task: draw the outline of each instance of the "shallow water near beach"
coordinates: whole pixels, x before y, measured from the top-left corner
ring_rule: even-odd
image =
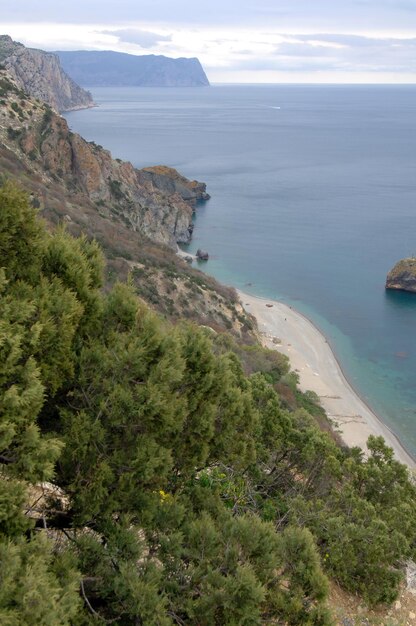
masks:
[[[210,260],[200,268],[226,282],[253,294],[284,301],[309,317],[327,336],[349,381],[381,418],[391,427],[411,453],[416,454],[416,294],[384,291],[385,275],[398,259],[416,252],[416,86],[280,86],[216,86],[204,89],[99,88],[92,91],[99,108],[68,113],[66,117],[73,130],[113,151],[113,156],[132,161],[138,167],[163,163],[178,168],[185,176],[205,181],[212,199],[196,211],[194,238],[188,249],[194,253],[198,247],[209,250]]]

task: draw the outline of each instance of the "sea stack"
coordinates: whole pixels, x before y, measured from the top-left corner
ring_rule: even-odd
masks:
[[[386,289],[391,289],[407,291],[416,293],[416,257],[411,257],[400,260],[387,275],[386,284]]]
[[[199,249],[198,249],[196,253],[196,257],[198,261],[208,261],[209,257],[209,253],[206,251]]]

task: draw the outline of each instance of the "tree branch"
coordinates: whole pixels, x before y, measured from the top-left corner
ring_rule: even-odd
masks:
[[[15,458],[10,458],[3,455],[0,455],[0,464],[9,465],[15,463],[17,459]]]

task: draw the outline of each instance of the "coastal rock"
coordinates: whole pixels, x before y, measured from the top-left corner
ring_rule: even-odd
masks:
[[[0,39],[0,61],[6,68],[18,87],[33,97],[48,103],[55,111],[67,111],[95,106],[91,94],[73,81],[63,70],[57,55],[39,50],[27,48],[22,44],[14,41],[8,35],[2,35]]]
[[[399,261],[387,275],[386,284],[386,289],[402,290],[416,293],[416,257],[409,257]]]
[[[206,201],[210,199],[209,195],[206,191],[206,184],[201,182],[188,180],[174,169],[166,166],[156,166],[145,168],[141,170],[142,179],[151,181],[154,186],[167,193],[177,193],[181,196],[183,200],[194,206],[200,201]]]
[[[209,257],[209,256],[208,252],[198,249],[196,253],[196,258],[200,261],[208,261]]]
[[[177,243],[188,243],[193,231],[192,218],[196,203],[208,197],[205,184],[188,180],[175,170],[165,167],[137,170],[131,163],[112,158],[111,153],[93,142],[87,142],[81,136],[70,131],[65,119],[57,114],[47,105],[27,97],[7,71],[0,69],[0,82],[2,86],[2,100],[0,106],[0,142],[23,160],[28,169],[50,183],[60,181],[65,185],[67,195],[79,201],[80,195],[93,202],[100,215],[125,224],[157,243],[165,244],[176,251]]]
[[[177,193],[171,194],[157,187],[158,182],[146,179],[130,164],[113,158],[107,150],[69,131],[66,122],[47,105],[27,96],[5,70],[0,69],[0,153],[1,173],[25,188],[29,195],[31,203],[52,228],[62,223],[70,234],[77,237],[83,235],[100,243],[106,258],[105,285],[110,286],[117,280],[125,281],[130,274],[137,292],[149,306],[167,318],[174,320],[185,318],[199,324],[208,325],[220,332],[226,330],[241,338],[246,337],[251,342],[256,335],[254,319],[245,313],[234,289],[221,285],[211,277],[203,274],[186,263],[177,254],[175,239],[191,236],[193,207]],[[191,188],[205,189],[204,184],[188,182]]]

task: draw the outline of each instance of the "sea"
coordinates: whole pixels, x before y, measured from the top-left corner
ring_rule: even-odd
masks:
[[[192,254],[198,247],[208,251],[211,259],[200,268],[222,281],[252,294],[286,302],[308,317],[327,337],[351,385],[400,439],[409,452],[416,456],[416,294],[384,290],[386,274],[399,259],[416,253],[416,86],[353,85],[215,85],[208,88],[92,88],[97,107],[65,114],[71,129],[111,150],[114,157],[131,161],[138,168],[162,163],[176,168],[187,177],[205,182],[212,199],[197,208],[193,241],[187,248]]]

